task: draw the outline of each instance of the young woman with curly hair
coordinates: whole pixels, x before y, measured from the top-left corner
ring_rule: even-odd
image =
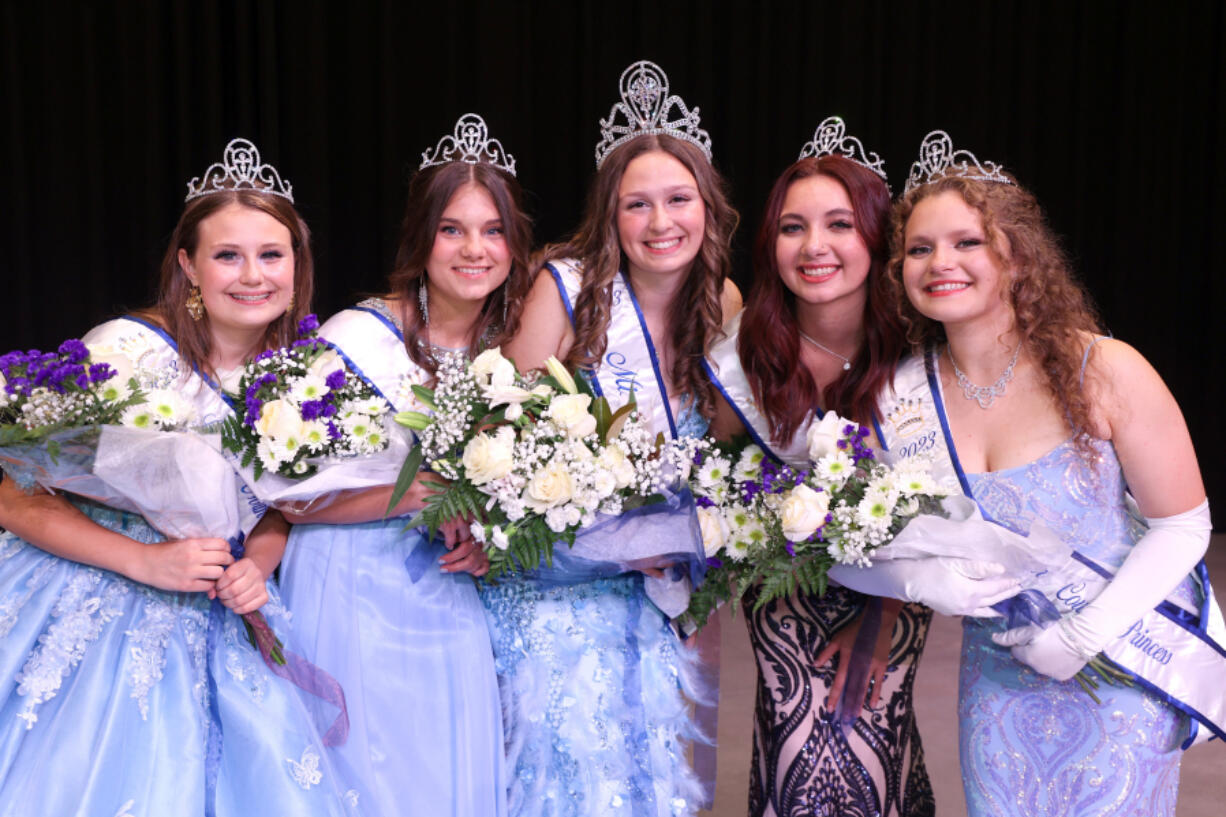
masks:
[[[524,371],[541,365],[550,354],[585,369],[590,383],[618,407],[631,391],[657,432],[675,436],[703,434],[713,407],[713,392],[701,364],[725,317],[739,308],[739,296],[729,279],[729,240],[737,219],[709,157],[709,141],[694,117],[663,132],[640,132],[635,125],[618,141],[609,134],[598,150],[598,170],[581,224],[569,242],[545,251],[545,264],[526,303],[521,331],[504,349]],[[686,757],[686,741],[696,732],[683,694],[693,660],[645,592],[643,574],[634,572],[602,577],[559,576],[555,568],[483,588],[507,714],[509,759],[512,769],[509,812],[514,815],[692,815],[701,805],[701,793]],[[623,74],[623,97],[629,84],[667,106],[677,100],[659,95],[667,80],[655,65],[639,62]]]
[[[855,158],[811,151],[780,174],[769,194],[754,251],[755,280],[745,308],[710,355],[710,374],[720,393],[714,432],[725,440],[747,432],[769,457],[803,468],[809,461],[806,431],[827,411],[874,428],[878,394],[887,387],[906,346],[885,272],[890,196],[879,159],[873,166],[861,148]],[[749,813],[755,816],[792,814],[799,803],[818,812],[932,816],[934,805],[911,703],[911,689],[932,611],[891,599],[878,602],[844,587],[832,586],[822,597],[799,594],[774,601],[755,611],[756,595],[751,589],[743,604],[758,671]],[[881,604],[881,621],[870,664],[870,690],[849,691],[839,711],[854,644],[868,605]],[[819,132],[843,133],[841,120],[831,118],[819,125]]]
[[[918,389],[896,407],[895,419],[934,411],[926,427],[961,489],[978,502],[987,519],[1024,535],[1040,521],[1107,580],[1100,594],[1086,591],[1054,625],[1007,628],[999,618],[965,618],[959,703],[961,762],[969,812],[973,815],[1174,814],[1181,743],[1190,731],[1180,698],[1197,684],[1176,659],[1171,667],[1152,675],[1128,630],[1167,598],[1199,610],[1202,588],[1195,576],[1211,530],[1207,502],[1190,437],[1179,408],[1158,374],[1133,347],[1102,336],[1086,295],[1076,282],[1033,196],[997,167],[966,154],[926,149],[946,134],[932,133],[895,212],[891,269],[903,315],[921,356],[899,367],[900,390],[912,367]],[[1101,686],[1098,704],[1072,677],[1103,649],[1142,679],[1134,686]],[[1181,691],[1174,695],[1161,672],[1179,672]],[[958,161],[934,167],[923,163],[942,155]],[[1220,701],[1220,681],[1214,681],[1210,697]]]
[[[408,532],[396,512],[385,518],[391,487],[361,491],[310,513],[295,516],[281,581],[298,630],[316,663],[333,669],[352,702],[350,740],[335,752],[338,764],[349,776],[367,813],[381,815],[504,815],[505,789],[501,711],[488,632],[476,588],[465,572],[480,577],[489,563],[458,520],[444,527],[445,541],[431,541],[418,532]],[[416,406],[411,387],[430,383],[443,354],[475,355],[514,328],[532,278],[527,264],[531,246],[531,229],[510,157],[495,151],[425,163],[412,180],[389,295],[365,300],[329,319],[319,331],[398,411]],[[396,509],[401,514],[418,509],[435,475],[422,473]],[[457,127],[485,128],[484,122],[469,113]]]

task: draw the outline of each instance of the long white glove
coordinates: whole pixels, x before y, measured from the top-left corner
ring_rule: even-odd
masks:
[[[845,565],[832,565],[828,574],[831,579],[848,588],[869,595],[891,597],[910,602],[919,602],[944,615],[994,616],[990,606],[1015,595],[1021,590],[1017,579],[1001,577],[1006,569],[999,564],[953,557],[928,557],[915,559],[879,560],[868,568]]]
[[[1212,529],[1207,499],[1193,509],[1170,517],[1146,519],[1149,529],[1134,546],[1116,574],[1096,599],[1079,611],[1063,618],[1058,624],[1044,629],[1030,624],[992,636],[999,645],[1012,647],[1014,657],[1041,673],[1063,682],[1076,674],[1114,638],[1163,600],[1192,571],[1207,549]]]

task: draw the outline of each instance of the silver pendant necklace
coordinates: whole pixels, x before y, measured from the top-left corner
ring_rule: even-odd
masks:
[[[980,386],[971,382],[967,376],[960,370],[953,357],[951,348],[947,345],[947,353],[952,365],[959,385],[962,389],[966,399],[976,401],[982,409],[989,409],[996,399],[1005,393],[1007,384],[1012,380],[1015,366],[1018,360],[1021,346],[1020,341],[1009,363],[1002,374],[992,386]]]
[[[851,364],[849,358],[843,356],[835,352],[798,329],[799,336],[807,341],[815,347],[840,360],[843,362],[842,368],[845,372],[851,369]]]

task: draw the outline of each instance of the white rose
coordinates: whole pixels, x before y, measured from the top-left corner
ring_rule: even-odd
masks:
[[[616,482],[616,488],[620,489],[628,486],[634,480],[634,468],[619,445],[609,445],[602,449],[596,461],[597,467],[613,476]]]
[[[344,365],[338,353],[333,349],[329,348],[318,357],[307,369],[307,375],[324,379],[334,371],[342,369]]]
[[[800,542],[809,538],[825,521],[829,505],[829,494],[815,491],[803,483],[788,493],[782,504],[780,516],[783,532],[786,538],[793,542]]]
[[[571,477],[564,465],[556,461],[549,461],[529,482],[525,489],[523,498],[527,507],[539,513],[569,501],[573,495],[574,489]]]
[[[578,438],[594,433],[596,429],[596,420],[588,411],[592,398],[585,394],[564,394],[554,398],[545,414],[551,420],[571,437]]]
[[[728,524],[719,510],[713,507],[698,507],[697,512],[706,557],[713,557],[726,544],[729,532]]]
[[[286,400],[276,399],[265,403],[262,407],[259,419],[256,424],[256,430],[261,436],[274,439],[283,440],[292,437],[302,438],[304,431],[304,421],[296,408]]]
[[[470,373],[484,385],[489,383],[491,375],[498,361],[503,359],[498,346],[484,351],[475,358],[469,366]]]
[[[513,465],[512,457],[514,442],[514,435],[508,427],[501,427],[493,436],[482,431],[469,441],[463,452],[462,461],[469,479],[476,485],[482,485],[490,481],[504,477],[511,472]]]
[[[842,429],[849,423],[832,411],[828,411],[822,418],[820,422],[810,425],[806,438],[810,460],[814,462],[838,450],[837,442],[843,438]]]

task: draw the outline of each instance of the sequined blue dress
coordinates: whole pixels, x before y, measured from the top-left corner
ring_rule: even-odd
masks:
[[[54,817],[80,815],[111,817],[243,817],[256,814],[351,815],[352,793],[342,787],[326,759],[319,732],[338,713],[334,708],[317,722],[295,688],[273,674],[247,640],[241,619],[201,593],[169,593],[136,583],[120,575],[54,556],[8,533],[0,531],[0,815]],[[177,355],[168,340],[146,325],[125,319],[109,322],[85,337],[88,343],[110,341],[144,367],[176,370]],[[73,503],[97,524],[147,544],[166,539],[140,517],[83,500]],[[276,586],[270,580],[263,614],[289,650],[295,648]],[[205,422],[221,420],[222,400],[206,388],[185,389]]]
[[[971,816],[1076,817],[1095,815],[1174,815],[1181,753],[1179,745],[1187,733],[1186,719],[1148,693],[1132,688],[1101,686],[1098,706],[1074,679],[1062,684],[1032,671],[990,640],[1002,627],[997,621],[964,619],[959,705],[961,764],[968,808]],[[1069,441],[1027,465],[990,473],[966,475],[974,496],[989,518],[1017,532],[1026,533],[1037,519],[1087,556],[1115,570],[1145,530],[1126,505],[1123,475],[1111,443],[1094,441],[1095,461],[1090,466]],[[1188,582],[1178,592],[1193,593]]]
[[[511,771],[508,813],[514,817],[595,817],[606,815],[657,817],[694,814],[699,807],[700,787],[686,759],[686,744],[696,733],[683,692],[694,658],[644,592],[642,574],[630,573],[573,584],[543,568],[534,574],[482,585],[481,593],[492,638],[507,721],[508,764]],[[700,436],[708,424],[695,411],[683,411],[678,418],[678,435]]]
[[[330,671],[346,690],[351,724],[349,741],[329,752],[340,773],[360,794],[365,813],[385,817],[498,817],[505,814],[505,787],[501,709],[489,635],[474,581],[466,574],[444,574],[437,563],[445,548],[415,531],[406,531],[404,518],[355,524],[294,526],[282,565],[281,585],[304,656]],[[398,411],[413,407],[411,385],[424,384],[428,376],[406,354],[397,316],[382,300],[372,299],[330,318],[319,331]]]

